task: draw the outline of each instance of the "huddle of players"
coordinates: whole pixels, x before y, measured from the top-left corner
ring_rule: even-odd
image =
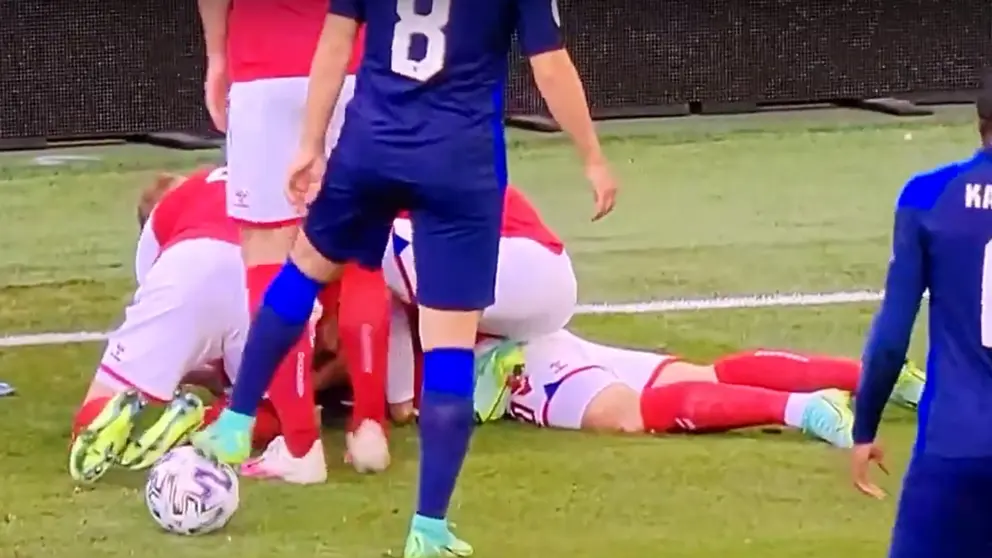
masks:
[[[481,328],[486,335],[477,348],[475,412],[481,422],[508,416],[537,426],[617,432],[702,432],[763,425],[793,426],[840,447],[850,447],[852,419],[846,395],[857,388],[861,364],[849,359],[782,351],[757,350],[728,355],[707,366],[691,364],[670,355],[612,347],[587,341],[563,329],[574,314],[577,283],[564,245],[522,193],[511,186],[506,193],[497,280],[497,302],[483,313]],[[94,481],[111,465],[142,469],[217,414],[225,403],[223,389],[239,366],[248,325],[247,294],[236,224],[225,215],[227,168],[199,170],[188,177],[161,175],[141,196],[138,212],[144,221],[134,260],[138,288],[121,325],[111,336],[76,421],[69,469],[77,479]],[[385,401],[397,422],[411,421],[416,411],[421,353],[410,319],[417,283],[411,222],[402,216],[395,221],[382,266],[389,294],[388,341],[371,359],[388,363],[383,376],[353,387],[357,400],[377,402],[372,412],[385,431]],[[274,471],[264,455],[283,449],[285,434],[272,401],[265,403],[254,428],[255,445],[264,452],[241,467],[245,476],[277,478],[296,483],[321,482],[326,474],[322,460],[308,459]],[[319,307],[314,320],[316,347],[342,353],[340,314]],[[892,400],[905,407],[916,408],[923,385],[922,373],[907,365]],[[161,417],[143,432],[134,434],[135,420],[149,401],[166,404]],[[208,408],[182,384],[209,385],[221,398]],[[361,470],[379,470],[388,464],[388,451],[354,465]],[[313,401],[300,401],[302,412],[314,417]],[[364,303],[364,292],[345,294]]]

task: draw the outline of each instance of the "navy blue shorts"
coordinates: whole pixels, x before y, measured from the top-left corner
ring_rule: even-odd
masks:
[[[338,263],[355,262],[369,269],[380,269],[393,220],[401,210],[409,210],[414,231],[413,243],[418,281],[416,297],[420,305],[441,310],[481,310],[493,304],[504,194],[504,188],[493,172],[478,172],[467,179],[457,173],[431,184],[416,184],[391,179],[371,168],[355,168],[341,162],[331,161],[321,189],[310,208],[302,230],[312,244],[325,258]]]
[[[900,500],[889,554],[889,558],[971,558],[992,557],[992,458],[946,458],[924,455],[918,455],[913,457],[906,475]]]

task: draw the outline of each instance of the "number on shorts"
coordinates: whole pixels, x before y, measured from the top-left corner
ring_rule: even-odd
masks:
[[[534,410],[517,402],[510,401],[508,411],[511,417],[526,423],[537,425],[539,424]]]
[[[992,348],[992,240],[985,244],[982,269],[980,326],[981,330],[981,339],[983,347]]]
[[[395,26],[391,50],[391,70],[395,73],[420,82],[425,82],[443,70],[446,48],[446,38],[444,30],[449,20],[451,8],[451,0],[433,0],[430,10],[423,14],[415,12],[414,0],[397,0],[396,12],[399,18]],[[412,42],[416,36],[423,37],[426,46],[424,57],[420,60],[411,59]]]
[[[558,0],[551,0],[551,6],[552,16],[556,26],[561,27],[560,15],[559,8]]]

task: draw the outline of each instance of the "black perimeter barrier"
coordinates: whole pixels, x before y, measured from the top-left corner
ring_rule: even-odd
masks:
[[[985,0],[559,0],[566,40],[587,89],[595,118],[609,118],[751,111],[768,104],[851,102],[882,97],[937,103],[969,101],[992,57],[992,11]],[[59,140],[139,137],[160,132],[182,132],[203,137],[211,134],[209,119],[202,105],[203,52],[195,0],[146,0],[139,2],[82,2],[70,0],[0,0],[0,148],[40,147]],[[545,111],[521,56],[513,55],[506,106],[509,117],[538,121]]]

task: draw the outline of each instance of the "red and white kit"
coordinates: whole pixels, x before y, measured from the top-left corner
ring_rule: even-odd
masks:
[[[230,79],[226,156],[229,170],[228,215],[240,221],[255,224],[281,225],[294,222],[300,217],[284,194],[288,170],[299,145],[304,119],[310,66],[328,10],[328,0],[232,0],[228,20],[228,64]],[[348,75],[345,80],[327,134],[328,150],[336,145],[347,105],[354,93],[354,75]],[[364,42],[364,34],[361,30],[354,47],[349,74],[354,74],[360,64]]]
[[[511,396],[508,412],[515,419],[540,426],[579,430],[587,407],[605,389],[615,384],[624,384],[639,393],[652,384],[667,364],[678,360],[674,356],[612,347],[591,342],[563,329],[552,334],[532,340],[524,345],[524,375],[511,384]]]
[[[249,321],[244,274],[236,225],[225,214],[226,169],[198,172],[165,194],[152,212],[142,231],[137,248],[135,267],[138,287],[121,326],[110,335],[96,376],[101,384],[136,389],[156,400],[170,400],[186,373],[220,360],[229,375],[238,371]]]
[[[571,261],[560,238],[544,223],[531,203],[518,189],[509,186],[506,193],[495,290],[495,303],[483,312],[480,324],[480,334],[525,341],[553,333],[566,325],[574,313],[577,300],[577,284]],[[394,295],[403,305],[394,305],[390,325],[389,370],[414,370],[416,365],[411,317],[407,309],[414,304],[417,280],[412,243],[413,231],[409,220],[401,218],[395,221],[392,235],[384,256],[383,269],[387,284]],[[391,404],[413,399],[415,378],[408,374],[391,375],[387,390]]]

